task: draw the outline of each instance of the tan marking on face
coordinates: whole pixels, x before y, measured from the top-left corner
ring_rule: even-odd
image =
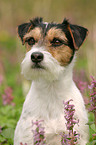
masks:
[[[59,62],[61,66],[65,66],[69,64],[70,62],[70,60],[73,54],[73,50],[67,46],[63,46],[65,45],[62,46],[53,48],[54,47],[47,47],[48,52],[51,53],[54,58]]]
[[[41,28],[37,27],[35,28],[28,33],[26,34],[25,35],[23,39],[26,40],[28,38],[32,37],[37,41],[40,39],[41,35]]]
[[[46,39],[47,39],[51,41],[54,39],[52,38],[59,38],[59,39],[67,41],[67,39],[64,32],[60,29],[58,29],[55,27],[51,28],[47,33]]]
[[[70,60],[73,54],[73,50],[67,46],[66,46],[63,44],[60,46],[55,47],[51,45],[53,44],[49,43],[55,38],[59,38],[57,39],[62,40],[66,42],[67,42],[67,39],[64,33],[61,29],[57,29],[54,27],[55,28],[51,28],[48,32],[46,37],[45,38],[46,48],[49,53],[51,53],[54,58],[59,62],[61,66],[65,66],[69,64],[70,62]]]
[[[25,43],[26,48],[26,52],[27,52],[31,50],[31,46],[29,45],[27,44],[29,43]]]
[[[42,32],[41,28],[37,27],[35,28],[26,34],[23,39],[24,42],[26,47],[26,51],[28,52],[31,48],[33,46],[31,46],[27,43],[25,43],[26,39],[31,38],[29,37],[33,37],[35,39],[36,43],[40,40],[42,36],[42,34],[41,30]]]

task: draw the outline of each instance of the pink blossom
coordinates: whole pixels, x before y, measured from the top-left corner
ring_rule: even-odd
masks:
[[[88,87],[90,90],[90,106],[89,111],[94,112],[96,112],[96,81],[93,77],[93,76],[90,77],[92,78],[91,85],[88,85]]]
[[[80,81],[78,84],[78,88],[80,89],[81,93],[85,93],[84,92],[87,87],[87,82]]]
[[[83,95],[85,92],[86,92],[88,84],[88,82],[87,84],[88,80],[86,76],[86,74],[84,70],[79,71],[78,74],[75,70],[73,77],[74,82],[75,81],[77,86],[80,90]]]
[[[89,106],[90,104],[89,111],[89,112],[93,112],[94,113],[95,121],[95,127],[96,125],[96,81],[92,75],[91,78],[92,80],[90,86],[87,87],[90,89],[90,99]]]
[[[11,87],[7,87],[5,90],[3,96],[2,94],[3,105],[8,105],[9,104],[14,106],[16,104],[12,102],[14,98],[13,94],[12,96],[12,92],[13,92]]]
[[[32,127],[35,126],[35,128],[33,131],[32,129],[34,141],[34,145],[46,145],[45,135],[44,126],[43,128],[41,122],[42,124],[43,120],[38,121],[38,120],[34,122],[32,120]]]
[[[74,126],[79,123],[79,120],[77,120],[74,118],[75,108],[73,107],[76,107],[72,104],[68,104],[72,101],[74,100],[70,99],[70,100],[66,102],[62,102],[64,103],[64,111],[65,115],[64,118],[65,118],[67,122],[66,123],[66,127],[69,133],[67,134],[64,133],[64,132],[60,134],[61,136],[61,144],[64,145],[74,145],[78,143],[78,140],[80,135],[75,131],[74,130]]]

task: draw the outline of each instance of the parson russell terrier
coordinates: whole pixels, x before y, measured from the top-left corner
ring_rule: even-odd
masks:
[[[22,114],[17,124],[15,132],[14,141],[14,145],[20,145],[20,141],[24,144],[33,145],[32,125],[32,121],[41,120],[45,120],[43,125],[45,128],[47,144],[54,145],[60,145],[60,132],[66,132],[66,122],[64,119],[64,110],[63,101],[67,101],[71,99],[73,100],[72,102],[75,106],[75,116],[79,122],[79,126],[75,124],[75,129],[80,135],[79,145],[85,145],[88,141],[88,125],[86,125],[88,121],[87,114],[82,96],[80,92],[76,86],[72,78],[72,72],[74,64],[76,52],[82,44],[86,37],[88,30],[85,28],[77,25],[73,25],[68,22],[65,18],[62,23],[51,23],[43,22],[42,18],[36,18],[27,23],[25,23],[18,26],[18,34],[23,44],[25,44],[27,51],[24,59],[21,64],[22,68],[22,73],[27,80],[31,80],[32,84],[23,106]]]

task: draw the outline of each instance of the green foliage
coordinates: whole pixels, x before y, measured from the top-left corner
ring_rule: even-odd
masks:
[[[2,106],[0,109],[0,119],[1,117],[0,121],[0,125],[2,128],[2,132],[0,134],[0,142],[3,142],[4,145],[7,144],[5,145],[9,144],[7,145],[12,144],[13,144],[14,130],[18,120],[20,116],[22,106],[21,106],[17,108],[16,106],[14,107],[10,105],[6,105],[8,106]]]
[[[89,113],[89,124],[88,122],[89,128],[89,143],[86,145],[95,145],[96,141],[96,136],[94,137],[93,138],[93,134],[96,134],[96,127],[94,123],[95,117],[94,119],[94,115],[91,111],[91,113]]]
[[[1,33],[0,34],[0,48],[3,48],[1,49],[0,50],[0,63],[3,64],[3,68],[2,72],[4,73],[1,74],[3,77],[3,81],[1,85],[0,86],[0,125],[1,129],[0,138],[0,145],[13,145],[14,132],[16,125],[21,113],[22,107],[24,101],[24,97],[22,91],[22,83],[20,77],[19,79],[20,71],[20,65],[17,63],[18,61],[16,54],[17,49],[16,48],[17,42],[16,38],[11,36],[8,34],[4,32],[3,32]],[[5,105],[4,107],[3,102],[2,96],[5,92],[5,90],[7,87],[11,87],[13,92],[12,95],[14,98],[12,102],[15,104],[13,105]]]

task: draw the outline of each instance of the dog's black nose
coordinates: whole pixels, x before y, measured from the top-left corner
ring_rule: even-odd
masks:
[[[44,57],[42,53],[40,52],[33,52],[31,56],[31,58],[32,62],[37,63],[41,62],[42,61]]]

